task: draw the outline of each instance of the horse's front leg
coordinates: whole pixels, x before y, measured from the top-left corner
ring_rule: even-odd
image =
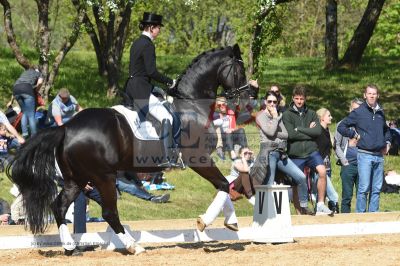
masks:
[[[229,183],[216,166],[208,167],[200,167],[191,167],[193,170],[213,184],[215,188],[219,190],[217,194],[205,213],[199,216],[197,220],[197,227],[201,232],[214,221],[222,210],[224,214],[225,219],[224,224],[227,228],[234,231],[238,231],[238,221],[235,212],[233,204],[229,196]]]

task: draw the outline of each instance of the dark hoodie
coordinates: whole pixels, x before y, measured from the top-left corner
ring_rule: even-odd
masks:
[[[292,101],[287,110],[283,114],[282,119],[286,128],[288,132],[288,143],[287,152],[290,157],[295,158],[305,158],[309,156],[312,152],[318,151],[318,147],[315,140],[321,135],[322,129],[320,125],[319,120],[316,114],[313,110],[308,109],[306,105],[304,105],[303,112],[299,112],[299,111]],[[316,126],[312,128],[309,127],[312,122],[316,122]],[[294,129],[297,128],[297,131]]]
[[[382,149],[386,147],[386,143],[391,143],[391,136],[389,128],[386,124],[386,122],[383,110],[378,105],[376,109],[372,109],[365,101],[360,107],[354,110],[339,124],[337,129],[339,133],[346,137],[354,138],[357,132],[361,137],[357,144],[358,148],[365,151],[377,153],[380,153]],[[355,131],[351,128],[354,127]]]

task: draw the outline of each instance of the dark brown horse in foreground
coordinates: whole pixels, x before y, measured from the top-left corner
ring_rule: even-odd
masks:
[[[53,212],[60,233],[60,237],[67,254],[71,254],[76,246],[66,226],[65,216],[68,208],[89,181],[99,190],[102,200],[102,215],[125,245],[129,252],[138,253],[145,251],[125,231],[119,220],[115,184],[117,170],[128,170],[136,172],[151,172],[163,170],[157,167],[162,153],[160,141],[148,141],[135,138],[124,116],[110,108],[89,108],[79,113],[67,123],[60,127],[45,129],[33,137],[20,149],[7,173],[22,193],[27,214],[28,225],[34,234],[41,233],[47,228],[49,214]],[[203,229],[213,221],[222,208],[226,217],[225,224],[229,229],[238,222],[233,207],[228,195],[229,184],[212,160],[210,154],[214,148],[215,130],[209,123],[210,108],[213,104],[217,95],[217,88],[221,85],[227,98],[248,98],[247,92],[248,88],[243,63],[241,59],[239,47],[235,46],[212,50],[199,55],[186,70],[179,80],[174,94],[176,110],[181,120],[181,150],[185,164],[213,184],[219,192],[205,214],[199,218]],[[58,165],[64,180],[64,187],[58,195],[54,180],[56,163]]]

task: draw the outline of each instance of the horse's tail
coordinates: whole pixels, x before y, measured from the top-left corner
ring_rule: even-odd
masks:
[[[49,217],[51,210],[50,205],[57,195],[57,187],[54,180],[55,174],[55,150],[60,144],[64,138],[65,132],[65,127],[54,127],[39,132],[25,143],[17,152],[15,157],[7,168],[6,172],[11,181],[17,185],[19,190],[22,195],[23,205],[26,212],[27,223],[33,234],[44,233],[47,229]]]

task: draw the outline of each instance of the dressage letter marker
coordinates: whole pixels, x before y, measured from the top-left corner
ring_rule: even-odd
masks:
[[[262,185],[260,186],[255,186],[256,192],[256,203],[253,216],[254,242],[270,243],[276,243],[293,242],[291,218],[289,205],[288,190],[289,186],[281,185]]]
[[[264,205],[265,192],[261,192],[260,190],[259,194],[259,198],[258,196],[259,202],[259,214],[262,214],[263,205]]]
[[[279,202],[278,204],[277,197],[277,193],[275,192],[273,192],[275,204],[277,214],[281,214],[282,206],[282,191],[280,191],[279,194]]]

